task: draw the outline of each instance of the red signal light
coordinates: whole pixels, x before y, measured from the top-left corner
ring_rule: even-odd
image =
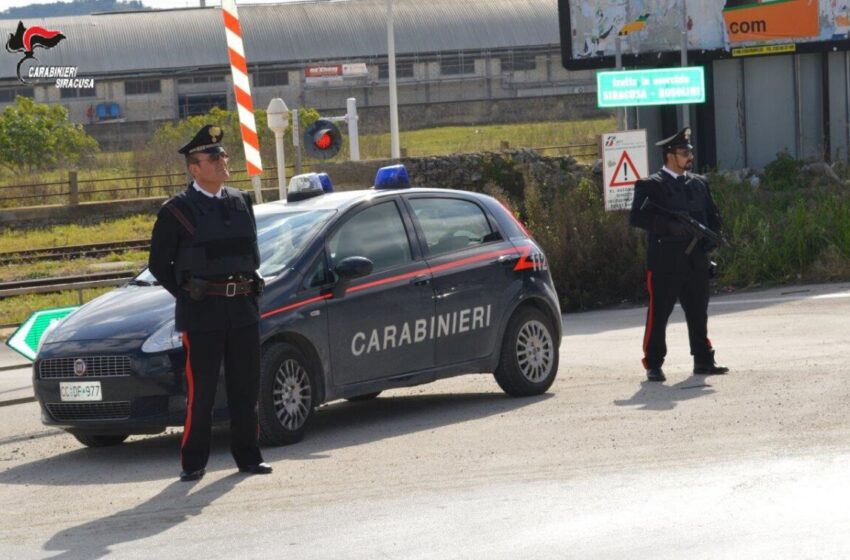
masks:
[[[322,150],[326,150],[330,147],[332,143],[332,139],[329,133],[325,132],[316,139],[314,143],[316,147]]]

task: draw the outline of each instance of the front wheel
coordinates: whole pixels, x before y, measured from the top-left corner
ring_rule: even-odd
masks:
[[[555,332],[546,316],[540,311],[531,307],[521,307],[514,313],[507,326],[503,340],[499,364],[494,374],[497,384],[510,396],[529,396],[542,394],[552,385],[557,373],[559,357],[555,341]]]
[[[312,417],[315,406],[314,400],[316,393],[316,374],[312,366],[300,350],[288,343],[275,343],[264,350],[261,362],[261,373],[259,397],[259,411],[260,442],[269,445],[289,445],[301,440]]]
[[[89,447],[105,447],[118,445],[125,441],[129,436],[125,434],[105,435],[78,433],[74,433],[73,436],[82,444]]]

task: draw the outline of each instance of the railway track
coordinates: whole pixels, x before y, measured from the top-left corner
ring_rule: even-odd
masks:
[[[148,250],[150,245],[149,239],[126,241],[50,248],[11,252],[0,252],[0,265],[4,265],[19,262],[30,262],[81,258],[102,256],[117,252],[132,250]]]

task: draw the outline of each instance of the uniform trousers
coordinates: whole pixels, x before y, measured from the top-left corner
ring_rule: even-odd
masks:
[[[224,366],[228,406],[230,415],[231,451],[238,467],[255,465],[263,461],[258,445],[258,427],[257,404],[259,385],[259,370],[260,348],[259,323],[245,326],[209,331],[197,331],[189,330],[183,333],[183,343],[186,354],[187,404],[187,413],[181,445],[181,462],[184,471],[191,472],[205,467],[209,456],[213,407],[222,362]]]
[[[668,274],[647,271],[647,287],[649,294],[649,301],[643,346],[644,356],[642,362],[645,369],[661,368],[667,352],[666,337],[666,329],[669,317],[678,299],[685,314],[687,324],[691,354],[697,363],[711,363],[713,359],[713,351],[711,343],[707,336],[707,310],[709,298],[709,276],[707,270],[690,268],[682,273]]]

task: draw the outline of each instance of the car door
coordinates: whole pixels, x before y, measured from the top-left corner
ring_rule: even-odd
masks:
[[[343,296],[327,300],[331,355],[334,383],[340,386],[398,375],[430,368],[434,366],[434,342],[428,336],[427,326],[434,314],[434,300],[430,274],[414,237],[412,224],[396,198],[380,199],[365,207],[356,208],[330,235],[326,244],[331,270],[343,259],[353,256],[366,257],[374,263],[372,273],[351,283]]]
[[[425,257],[432,272],[436,305],[435,329],[433,335],[436,347],[436,366],[443,366],[483,357],[492,353],[497,342],[499,319],[504,312],[509,285],[518,280],[510,265],[515,262],[516,250],[512,243],[501,234],[496,223],[479,203],[471,198],[436,194],[432,195],[411,195],[404,198],[411,208],[415,224],[426,245]]]

